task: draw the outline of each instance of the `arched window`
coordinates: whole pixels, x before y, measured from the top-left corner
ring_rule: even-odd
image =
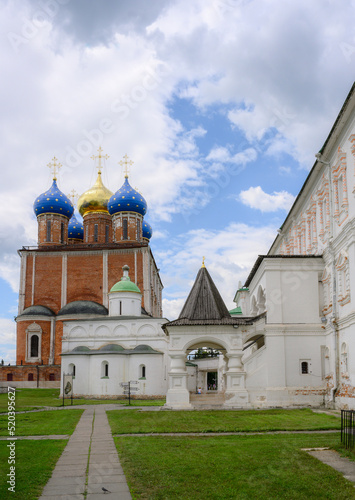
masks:
[[[34,322],[28,326],[26,330],[26,361],[32,363],[36,361],[41,361],[41,346],[42,330],[40,326],[35,322]]]
[[[61,222],[61,230],[60,241],[63,245],[64,241],[64,222]]]
[[[75,364],[71,363],[68,367],[69,373],[70,374],[74,377],[75,377],[76,369]]]
[[[49,376],[49,381],[55,381],[55,374],[54,373],[50,373]]]
[[[101,365],[101,378],[108,378],[109,376],[109,363],[107,361],[103,361]]]
[[[33,381],[34,379],[33,373],[29,373],[28,376],[28,381]]]
[[[30,355],[32,357],[37,358],[39,354],[39,339],[38,335],[33,335],[31,336]]]
[[[146,377],[146,366],[142,364],[141,366],[140,364],[139,371],[139,378],[141,379],[145,379]]]

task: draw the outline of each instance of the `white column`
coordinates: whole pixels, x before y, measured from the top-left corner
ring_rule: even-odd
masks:
[[[248,392],[245,388],[245,379],[246,373],[243,369],[243,365],[241,360],[242,356],[242,352],[240,349],[238,352],[228,353],[226,355],[228,359],[228,368],[226,372],[226,377],[225,406],[242,407],[247,407],[249,402]]]
[[[169,354],[170,360],[170,371],[168,372],[169,378],[169,388],[167,392],[166,403],[165,407],[176,408],[182,409],[191,407],[190,400],[190,395],[187,386],[187,377],[188,375],[186,369],[186,354],[181,352],[179,353]]]
[[[19,315],[23,312],[25,304],[25,291],[26,277],[27,257],[27,253],[22,253],[21,256],[21,261],[20,280],[19,301],[18,309],[18,313]]]
[[[31,299],[31,305],[34,305],[34,301],[35,285],[35,270],[36,254],[33,254],[32,271],[32,282]]]
[[[51,319],[50,338],[50,342],[49,361],[49,365],[53,365],[54,364],[55,348],[55,328],[56,324],[55,322],[55,318],[53,318]]]

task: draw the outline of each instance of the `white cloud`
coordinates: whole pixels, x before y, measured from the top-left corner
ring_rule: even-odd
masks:
[[[16,361],[16,351],[15,347],[16,335],[16,323],[12,320],[5,318],[0,318],[0,360],[3,359],[6,364],[14,364]]]
[[[161,263],[162,273],[162,278],[166,291],[168,312],[176,318],[180,312],[194,281],[202,262],[202,256],[206,257],[206,265],[228,308],[234,307],[232,302],[240,280],[244,282],[258,254],[266,253],[275,236],[276,227],[272,226],[260,227],[250,226],[240,223],[233,223],[219,230],[209,231],[205,229],[192,230],[169,240],[169,250],[157,249],[156,258]],[[164,314],[169,317],[165,309]]]
[[[255,187],[251,187],[247,190],[243,191],[239,194],[239,200],[248,207],[260,210],[263,212],[274,212],[280,210],[284,210],[288,211],[291,207],[295,199],[293,195],[285,191],[275,192],[272,194],[265,193],[260,186]]]

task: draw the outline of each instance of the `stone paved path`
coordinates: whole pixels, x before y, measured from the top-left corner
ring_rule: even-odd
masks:
[[[85,492],[87,500],[92,500],[106,498],[114,498],[118,500],[127,500],[131,499],[127,483],[121,466],[106,415],[104,408],[96,407],[85,410],[76,428],[55,467],[52,476],[43,490],[40,500],[83,500]],[[103,486],[109,493],[102,491]]]

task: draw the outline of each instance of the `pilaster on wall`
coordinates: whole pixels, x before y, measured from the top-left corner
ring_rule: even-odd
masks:
[[[107,309],[109,304],[108,293],[108,253],[107,251],[103,251],[103,304]]]
[[[20,279],[19,299],[18,312],[19,316],[23,311],[25,307],[25,292],[26,276],[27,258],[27,254],[22,252],[21,257]]]
[[[63,252],[62,257],[62,274],[61,295],[61,307],[65,306],[67,302],[67,254]]]

